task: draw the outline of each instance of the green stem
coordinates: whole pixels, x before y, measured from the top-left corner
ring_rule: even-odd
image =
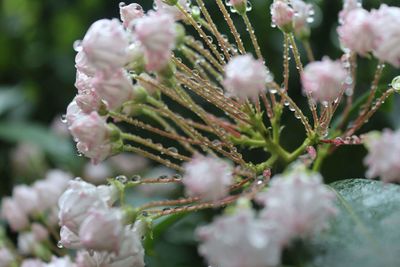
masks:
[[[322,144],[318,150],[318,154],[313,166],[313,171],[318,171],[321,169],[322,165],[322,164],[324,160],[328,154],[330,146],[329,144],[324,144],[323,146]]]

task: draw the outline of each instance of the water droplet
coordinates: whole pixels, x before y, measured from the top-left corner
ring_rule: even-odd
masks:
[[[212,144],[214,146],[221,146],[221,144],[220,140],[216,140],[218,139],[214,140],[213,139]]]
[[[75,42],[74,40],[73,47],[74,51],[79,52],[82,50],[82,41],[80,40],[76,40]]]
[[[134,175],[129,179],[133,182],[138,182],[143,178],[139,175]]]
[[[115,179],[123,184],[127,183],[128,180],[126,176],[124,175],[119,175],[115,177]]]
[[[177,154],[178,153],[178,149],[174,147],[171,147],[167,148],[168,151],[174,154]]]
[[[61,122],[63,123],[67,123],[67,117],[64,113],[61,117]]]
[[[174,174],[173,177],[173,178],[178,179],[180,179],[178,180],[182,179],[182,175],[177,173],[178,174]]]
[[[57,244],[57,247],[60,249],[64,248],[64,247],[61,241],[60,240]]]
[[[247,1],[246,6],[246,11],[249,12],[252,10],[252,5],[250,1]]]
[[[83,180],[81,179],[83,178],[77,177],[73,180],[79,182]]]

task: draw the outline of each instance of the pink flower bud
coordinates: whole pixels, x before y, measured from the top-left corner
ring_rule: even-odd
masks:
[[[82,110],[76,102],[75,99],[68,105],[66,112],[65,119],[68,126],[71,126],[76,119],[83,115],[83,111]]]
[[[26,214],[31,215],[38,212],[40,210],[39,207],[39,196],[36,191],[32,188],[28,186],[24,185],[19,185],[13,188],[13,197],[18,206],[22,208],[23,212]]]
[[[90,91],[94,90],[93,89],[92,77],[87,75],[84,73],[78,70],[77,69],[75,84],[74,84],[78,91],[78,93],[84,93]]]
[[[101,199],[95,186],[80,180],[74,180],[70,182],[69,187],[63,194],[60,198],[58,204],[60,210],[59,215],[60,225],[68,227],[69,230],[77,234],[80,226],[87,216],[87,213],[90,208],[95,207],[101,208],[102,207],[106,207],[106,205]]]
[[[123,103],[131,99],[133,95],[133,88],[132,81],[129,77],[127,72],[123,69],[119,69],[106,75],[103,73],[96,75],[93,81],[93,85],[95,89],[96,94],[102,99],[106,102],[108,109],[114,109],[120,107]]]
[[[335,194],[322,183],[322,177],[317,173],[310,173],[306,170],[300,169],[296,169],[288,174],[275,176],[272,180],[268,191],[258,194],[257,200],[265,206],[260,215],[265,222],[275,222],[280,228],[284,232],[282,237],[285,244],[296,238],[309,237],[320,232],[328,226],[329,218],[336,214],[337,210],[335,206]]]
[[[314,10],[312,5],[304,2],[305,1],[299,0],[292,0],[291,3],[294,11],[293,22],[294,31],[296,35],[300,38],[308,38],[310,34],[309,24],[313,21]]]
[[[77,146],[79,151],[95,161],[99,161],[104,159],[112,153],[111,149],[110,138],[111,130],[107,124],[104,118],[100,117],[97,112],[93,112],[88,115],[83,115],[76,120],[70,127],[69,129],[71,133],[78,142]]]
[[[305,92],[309,92],[316,101],[323,102],[331,102],[338,98],[343,89],[342,85],[346,77],[346,72],[342,66],[341,63],[337,61],[333,61],[328,58],[325,58],[321,61],[313,62],[309,64],[305,67],[304,71],[301,76],[302,85]]]
[[[162,1],[164,0],[154,0],[155,10],[159,11],[158,12],[167,14],[171,16],[176,20],[180,20],[185,18],[184,16],[176,6],[172,6],[167,4]],[[178,4],[182,6],[187,12],[190,12],[190,4],[188,0],[177,0]]]
[[[381,135],[374,132],[368,134],[365,138],[365,142],[369,152],[367,156],[364,160],[364,163],[368,168],[366,175],[367,178],[374,178],[379,176],[383,181],[388,182],[400,182],[400,165],[399,161],[400,153],[400,130],[394,132],[391,130],[385,129]]]
[[[67,227],[66,226],[62,226],[60,230],[60,239],[59,244],[66,248],[73,249],[78,249],[82,248],[82,245],[78,236]]]
[[[193,159],[184,165],[185,173],[183,179],[187,194],[191,196],[197,196],[201,197],[205,200],[210,200],[215,201],[227,195],[228,193],[229,186],[233,183],[232,168],[230,164],[220,159],[213,156],[205,156],[198,154],[193,157]]]
[[[121,242],[121,246],[119,252],[119,254],[115,257],[113,257],[111,267],[125,266],[145,267],[144,258],[144,249],[141,242],[141,235],[140,231],[136,226],[137,223],[135,223],[135,227],[133,229],[129,226],[125,227],[123,238]]]
[[[341,43],[347,48],[361,55],[364,55],[369,52],[374,48],[375,35],[373,27],[374,22],[371,17],[368,11],[360,8],[349,11],[344,20],[342,25],[338,28],[338,32],[340,39]]]
[[[237,56],[231,59],[225,67],[225,78],[223,82],[224,87],[228,95],[231,96],[237,97],[242,100],[249,98],[253,99],[257,99],[259,94],[265,91],[266,87],[266,82],[271,81],[271,77],[266,68],[261,61],[255,59],[250,55],[244,55],[240,56]]]
[[[80,250],[82,251],[78,251],[76,258],[76,263],[77,267],[102,267],[104,266],[106,267],[113,266],[109,264],[110,260],[110,257],[108,253],[104,252],[98,252],[90,253],[86,250]]]
[[[124,3],[120,3],[120,17],[122,21],[125,28],[130,28],[135,20],[144,16],[144,12],[142,6],[136,3],[134,3],[127,5]]]
[[[280,0],[276,0],[271,6],[271,11],[272,21],[273,25],[275,25],[284,30],[290,31],[292,28],[292,22],[294,15],[294,11],[289,5],[289,4],[284,1]]]
[[[379,60],[390,63],[392,65],[398,68],[400,67],[400,48],[399,44],[400,40],[400,27],[397,26],[400,25],[400,7],[390,7],[386,5],[382,4],[378,10],[372,10],[371,15],[376,38],[375,39],[375,48],[373,52],[374,54]]]
[[[123,215],[121,211],[116,209],[105,209],[93,209],[88,212],[87,216],[82,223],[80,227],[79,234],[80,239],[83,246],[87,249],[92,249],[98,251],[105,251],[114,252],[118,254],[123,236],[124,229],[122,223],[123,219]]]
[[[28,218],[26,214],[16,201],[11,198],[3,198],[2,200],[1,213],[1,217],[5,219],[10,226],[12,230],[17,232],[22,230],[28,227],[29,226],[29,222]]]
[[[90,113],[90,112],[99,110],[101,104],[101,100],[95,91],[87,91],[83,93],[78,95],[77,95],[74,99],[76,103],[84,113]]]
[[[145,50],[146,68],[149,71],[158,71],[164,68],[167,64],[171,56],[172,51],[175,45],[175,40],[176,34],[173,17],[167,13],[155,12],[150,12],[145,16],[137,20],[135,31],[137,38]]]
[[[77,54],[75,58],[75,66],[78,71],[87,75],[88,76],[92,76],[96,73],[96,69],[95,66],[90,63],[87,57],[87,56],[83,50],[80,50]]]
[[[112,154],[113,147],[110,143],[102,144],[100,144],[92,148],[88,147],[86,143],[79,142],[78,144],[77,142],[77,150],[81,153],[85,155],[87,157],[91,159],[91,163],[93,164],[97,164],[105,159]]]
[[[126,63],[127,49],[129,45],[129,39],[120,22],[115,19],[111,20],[105,19],[94,22],[87,32],[82,42],[82,48],[87,57],[89,63],[94,66],[98,70],[108,71],[114,69],[123,67]]]
[[[117,200],[119,196],[119,192],[115,185],[100,185],[96,187],[98,188],[97,189],[99,196],[105,203],[111,207]]]

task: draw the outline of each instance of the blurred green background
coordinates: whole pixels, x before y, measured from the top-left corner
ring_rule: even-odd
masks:
[[[0,174],[0,196],[11,194],[13,183],[28,182],[41,177],[47,167],[59,167],[78,175],[84,159],[77,156],[73,143],[59,128],[60,117],[75,94],[74,82],[75,76],[73,42],[82,38],[90,25],[97,19],[119,17],[118,1],[80,0],[2,0],[0,8]],[[340,0],[310,0],[316,7],[316,14],[312,32],[311,43],[317,58],[327,55],[332,58],[337,58],[341,55],[336,34],[337,16],[342,4]],[[270,0],[252,0],[253,8],[249,14],[254,26],[269,67],[275,75],[278,82],[282,80],[282,35],[279,30],[271,28],[269,10]],[[194,247],[180,246],[170,246],[171,242],[194,245],[192,235],[193,226],[206,214],[191,216],[173,228],[163,238],[168,241],[158,243],[159,249],[165,252],[158,258],[153,260],[151,266],[175,266],[176,261],[171,260],[171,255],[177,255],[180,259],[189,261],[196,260],[191,266],[201,266],[201,261],[196,257]],[[324,163],[322,171],[328,181],[354,177],[363,177],[364,171],[362,161],[365,151],[362,147],[341,148]],[[395,97],[386,103],[383,109],[373,118],[364,130],[399,126],[399,98]],[[283,134],[283,141],[288,148],[292,148],[299,144],[303,135],[300,123],[289,114],[283,118],[288,128]],[[360,59],[359,64],[357,94],[367,91],[377,63],[375,60]],[[305,104],[295,67],[291,68],[290,93],[296,101]],[[205,0],[221,30],[229,32],[213,0]],[[396,6],[400,5],[399,0],[366,0],[363,5],[367,8],[378,7],[381,2]],[[388,66],[380,85],[384,88],[399,71]],[[251,44],[244,27],[237,15],[233,16],[247,46],[251,50]],[[38,167],[30,173],[19,172],[20,164],[25,162]],[[152,6],[152,0],[137,0],[146,10]],[[256,158],[260,155],[255,151],[246,158]],[[33,144],[23,147],[16,148],[21,142]],[[47,128],[53,123],[53,131]]]

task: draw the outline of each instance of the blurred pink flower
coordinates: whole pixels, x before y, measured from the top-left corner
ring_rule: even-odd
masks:
[[[8,248],[4,247],[0,248],[0,266],[3,267],[7,267],[11,266],[11,264],[15,261],[15,257],[14,256]]]
[[[225,67],[225,78],[223,82],[224,87],[228,95],[231,96],[237,97],[242,100],[249,98],[253,99],[257,99],[259,94],[265,91],[266,87],[266,82],[270,81],[271,77],[263,63],[259,60],[255,60],[251,55],[248,54],[246,55],[237,56],[231,59]]]
[[[29,224],[29,220],[26,214],[16,201],[11,198],[7,197],[2,199],[1,213],[1,217],[7,221],[12,230],[17,232],[22,230],[28,228]]]
[[[268,191],[261,193],[257,196],[257,200],[265,206],[261,212],[260,217],[266,222],[275,222],[283,232],[283,241],[286,245],[292,240],[296,238],[304,238],[311,237],[328,227],[329,219],[336,214],[337,210],[335,206],[335,194],[324,185],[321,175],[317,173],[313,173],[305,169],[293,169],[290,173],[276,176],[272,179]]]
[[[183,182],[185,186],[186,192],[189,196],[198,196],[206,200],[216,201],[221,198],[227,195],[229,187],[233,182],[232,167],[229,163],[213,156],[205,156],[198,154],[193,157],[191,161],[184,164],[185,174],[184,172]]]
[[[281,251],[281,243],[279,239],[279,228],[268,224],[255,218],[254,210],[248,209],[241,209],[232,215],[223,215],[214,220],[211,224],[197,228],[196,233],[201,242],[199,249],[199,253],[205,257],[210,265],[221,267],[250,267],[275,266],[280,263]]]
[[[369,134],[365,137],[365,142],[369,152],[364,160],[364,164],[368,167],[367,173],[366,174],[367,178],[374,178],[379,176],[383,181],[388,182],[400,182],[400,130],[394,132],[391,130],[386,129],[380,134],[373,132]]]
[[[374,22],[371,17],[369,12],[362,8],[358,8],[351,11],[347,14],[344,20],[342,25],[337,29],[340,39],[341,43],[347,48],[361,55],[364,55],[369,52],[373,50],[374,46],[375,38],[375,33],[373,27]]]
[[[333,61],[328,58],[325,58],[321,61],[312,62],[305,67],[304,71],[301,75],[301,79],[304,91],[311,93],[312,97],[317,101],[322,102],[331,102],[338,98],[343,89],[342,86],[346,77],[346,72],[339,61]]]
[[[400,25],[400,7],[390,7],[386,5],[382,4],[378,10],[372,10],[371,15],[376,38],[375,39],[375,48],[373,52],[376,57],[381,61],[389,63],[394,66],[398,68],[400,67],[400,27],[397,25]]]

